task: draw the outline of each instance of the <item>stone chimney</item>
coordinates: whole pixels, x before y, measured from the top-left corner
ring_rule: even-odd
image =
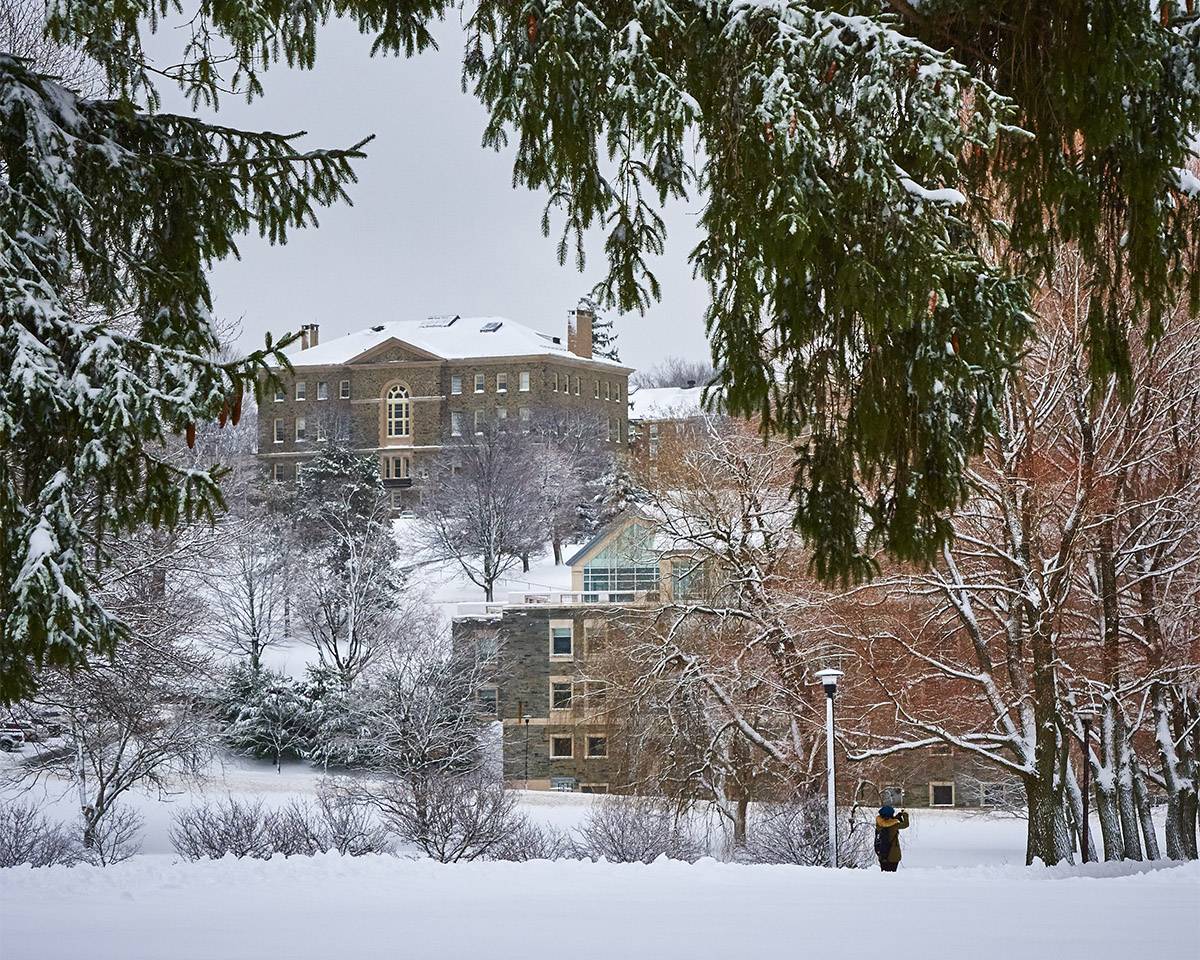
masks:
[[[590,359],[593,355],[593,328],[594,312],[581,306],[573,312],[568,322],[567,337],[567,347],[569,352],[581,358]]]
[[[300,329],[300,342],[302,350],[317,346],[319,341],[319,324],[314,323],[302,325]]]

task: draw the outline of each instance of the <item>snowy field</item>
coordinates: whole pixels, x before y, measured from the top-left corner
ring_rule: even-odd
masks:
[[[188,798],[166,803],[145,795],[136,802],[146,821],[142,854],[119,866],[0,870],[0,957],[4,960],[234,960],[238,958],[448,958],[558,953],[587,958],[731,958],[799,953],[812,956],[922,958],[947,948],[979,960],[1021,957],[1100,960],[1171,953],[1200,936],[1200,865],[1090,865],[1086,868],[1026,869],[1023,865],[1023,821],[1009,817],[950,811],[915,811],[900,874],[777,866],[741,866],[706,860],[694,865],[661,861],[649,866],[578,862],[443,864],[391,856],[343,859],[335,855],[262,861],[177,862],[166,838],[171,816]],[[300,764],[275,770],[241,761],[229,764],[205,791],[210,795],[262,796],[274,803],[315,792],[319,775]],[[592,797],[531,792],[522,798],[521,809],[541,822],[568,829],[583,821]]]

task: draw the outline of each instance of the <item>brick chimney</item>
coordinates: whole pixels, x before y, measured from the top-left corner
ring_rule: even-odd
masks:
[[[593,357],[593,328],[594,312],[581,306],[573,312],[568,322],[567,337],[567,347],[569,352],[579,357],[589,359]]]

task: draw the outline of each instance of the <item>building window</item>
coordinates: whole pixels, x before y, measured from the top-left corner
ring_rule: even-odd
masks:
[[[306,381],[297,381],[295,384],[295,399],[298,401],[302,401],[306,400]]]
[[[477,693],[477,713],[494,716],[498,711],[498,690],[494,687],[481,687]]]
[[[450,415],[450,426],[451,436],[457,437],[462,435],[462,413],[458,411],[452,411]]]
[[[609,787],[607,783],[587,783],[585,784],[580,784],[579,791],[582,794],[609,794]]]
[[[955,804],[955,790],[953,782],[930,782],[929,787],[930,807],[953,807]]]
[[[497,423],[498,429],[506,429],[508,414],[508,409],[504,407],[498,407],[496,410]]]
[[[599,400],[600,398],[600,382],[598,378],[594,383],[594,399]]]
[[[530,371],[521,371],[519,374],[519,392],[530,392]]]
[[[611,382],[606,380],[604,383],[604,399],[607,401],[611,401],[612,397],[611,390]]]
[[[588,735],[586,738],[586,758],[590,759],[601,758],[607,758],[608,754],[607,736],[603,735]]]
[[[480,410],[476,410],[474,413],[474,433],[481,436],[484,432],[484,411]]]
[[[286,392],[283,386],[281,385],[276,387],[274,397],[274,402],[283,402],[286,398]]]
[[[350,399],[350,380],[346,379],[340,380],[340,399]]]
[[[552,385],[552,389],[555,393],[559,391],[559,375],[557,371],[553,375]]]
[[[318,381],[317,386],[317,399],[320,401],[329,399],[329,385],[327,381]]]
[[[550,738],[550,759],[573,759],[573,737],[570,735],[552,735]]]
[[[507,372],[496,373],[496,389],[497,393],[508,393],[507,380]]]
[[[621,398],[621,384],[619,380],[613,384],[613,398],[615,402],[620,402]]]
[[[451,376],[451,390],[450,388],[451,395],[461,395],[462,391],[462,376],[457,374]]]
[[[274,420],[274,443],[283,443],[285,439],[285,421],[279,417]]]
[[[475,634],[475,647],[477,662],[486,663],[495,661],[498,655],[499,642],[497,633],[491,631],[485,631]]]
[[[952,755],[952,747],[948,744],[940,743],[931,747],[931,755],[941,757],[948,757]]]
[[[525,432],[529,432],[531,423],[531,409],[527,407],[521,407],[519,410],[519,417],[522,429]]]
[[[904,805],[904,791],[902,786],[896,785],[890,785],[884,787],[881,793],[881,802],[884,804],[899,807]]]
[[[581,389],[581,380],[579,376],[574,377],[574,395],[579,397]]]
[[[301,417],[298,417],[295,422],[295,438],[296,442],[303,442],[307,439],[305,418]]]
[[[476,373],[474,376],[474,392],[480,394],[485,392],[485,373]]]
[[[606,438],[609,443],[614,442],[614,420],[610,418],[608,421]]]
[[[656,458],[658,453],[659,439],[659,424],[653,423],[648,426],[649,450],[649,455],[651,459]]]
[[[608,684],[604,681],[587,681],[585,688],[585,698],[588,705],[594,708],[598,708],[604,706],[607,701]]]
[[[384,479],[409,479],[411,475],[411,462],[409,456],[389,456],[384,458]]]
[[[573,685],[571,681],[553,681],[551,684],[551,709],[558,710],[569,710],[572,706],[572,701]]]
[[[399,385],[394,385],[388,391],[386,399],[387,437],[405,437],[411,435],[411,401],[408,389]]]
[[[274,482],[282,482],[285,478],[285,469],[283,464],[279,463],[274,463],[272,469],[272,478]]]
[[[552,657],[559,657],[568,658],[573,656],[573,630],[571,624],[551,624],[551,648],[550,653]]]
[[[323,418],[319,417],[315,426],[315,437],[317,441],[322,442],[327,441],[327,436],[325,426],[325,422]]]

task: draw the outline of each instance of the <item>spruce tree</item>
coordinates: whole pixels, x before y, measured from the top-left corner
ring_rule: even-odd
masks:
[[[660,206],[671,197],[699,200],[701,237],[692,262],[712,293],[707,319],[725,407],[795,439],[797,524],[812,541],[817,572],[830,578],[868,575],[879,546],[906,560],[929,560],[951,532],[944,515],[966,496],[965,466],[996,424],[1000,386],[1025,344],[1031,288],[1066,242],[1083,251],[1096,297],[1087,319],[1094,373],[1127,381],[1130,337],[1158,335],[1158,318],[1184,294],[1196,310],[1200,285],[1190,263],[1200,240],[1191,139],[1200,122],[1200,25],[1181,1],[873,0],[716,3],[698,0],[514,3],[504,0],[197,0],[183,54],[167,69],[152,68],[142,41],[177,5],[159,0],[60,0],[46,6],[49,37],[94,59],[109,85],[109,100],[81,98],[0,50],[0,699],[27,693],[44,665],[78,666],[112,649],[125,632],[92,595],[107,541],[147,522],[169,526],[211,515],[221,504],[214,472],[170,467],[159,454],[167,435],[236,414],[258,368],[283,361],[273,345],[234,363],[217,362],[206,270],[251,229],[279,243],[324,205],[343,200],[361,149],[300,151],[295,137],[246,131],[159,112],[155,82],[177,83],[194,104],[218,105],[222,93],[257,97],[272,63],[312,67],[320,25],[337,15],[374,37],[373,52],[411,55],[431,45],[430,20],[460,9],[468,32],[463,81],[488,108],[487,144],[516,143],[515,182],[549,193],[544,229],[561,210],[560,258],[582,258],[583,230],[603,227],[608,271],[594,294],[606,307],[643,308],[661,292],[649,265],[666,241]],[[1130,289],[1148,329],[1132,332],[1120,297]]]
[[[600,304],[589,296],[580,299],[580,306],[592,312],[592,352],[594,356],[620,363],[620,359],[617,344],[617,335],[613,319],[606,318]]]

